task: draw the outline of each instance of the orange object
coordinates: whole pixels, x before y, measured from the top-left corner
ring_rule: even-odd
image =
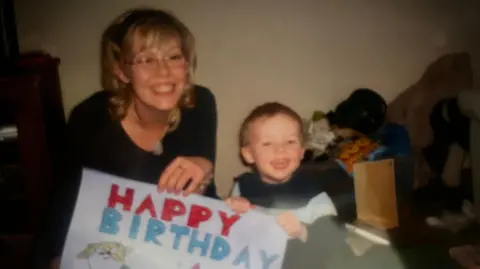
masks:
[[[341,150],[337,157],[340,162],[344,167],[349,174],[353,171],[353,165],[357,162],[369,159],[369,155],[379,147],[377,143],[370,139],[366,137],[362,137],[352,140],[341,146]]]

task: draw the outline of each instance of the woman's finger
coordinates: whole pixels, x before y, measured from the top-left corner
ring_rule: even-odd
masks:
[[[189,172],[187,169],[177,168],[170,176],[166,184],[166,188],[168,191],[169,192],[175,192],[176,190],[177,181],[183,177],[189,177]]]
[[[210,173],[205,176],[202,169],[202,174],[204,174],[203,180],[201,182],[198,186],[196,192],[198,194],[204,194],[206,191],[208,187],[212,182],[213,177]]]
[[[194,169],[196,170],[193,175],[189,184],[187,188],[184,192],[184,196],[186,196],[194,192],[199,186],[199,185],[203,183],[204,175],[203,171],[199,168],[200,169]]]
[[[192,177],[194,173],[192,167],[191,167],[184,169],[182,174],[177,178],[176,178],[174,183],[175,183],[174,189],[176,193],[178,193],[182,191],[189,180],[191,180]]]
[[[162,173],[159,179],[158,183],[158,187],[159,191],[161,191],[165,190],[170,177],[172,177],[171,176],[179,166],[182,160],[182,159],[178,157],[172,161]]]

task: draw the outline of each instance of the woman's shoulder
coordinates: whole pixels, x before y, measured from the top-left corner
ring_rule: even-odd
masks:
[[[211,104],[215,105],[216,101],[215,96],[212,91],[208,88],[201,85],[195,85],[194,89],[195,97],[197,105],[201,106],[204,105],[211,105]]]
[[[183,120],[189,123],[186,125],[197,126],[207,126],[211,123],[212,125],[216,125],[216,119],[217,109],[216,100],[214,95],[211,90],[203,86],[197,85],[193,88],[194,98],[194,104],[193,108],[188,108],[183,110]]]
[[[73,108],[70,113],[68,122],[74,124],[78,122],[95,122],[107,120],[110,118],[109,114],[108,105],[109,99],[112,95],[111,92],[105,91],[97,91],[86,98],[75,106]]]

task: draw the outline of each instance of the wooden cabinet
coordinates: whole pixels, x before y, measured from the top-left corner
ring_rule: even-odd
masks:
[[[43,54],[21,56],[15,69],[7,75],[0,76],[0,129],[0,154],[0,211],[2,215],[0,223],[0,268],[23,268],[31,259],[32,244],[35,236],[42,223],[55,171],[61,166],[63,141],[64,137],[65,119],[58,73],[59,60]]]

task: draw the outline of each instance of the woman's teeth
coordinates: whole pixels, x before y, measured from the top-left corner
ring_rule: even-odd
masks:
[[[153,90],[157,93],[169,93],[173,92],[174,88],[173,85],[169,85],[171,86],[167,86],[155,87]]]

